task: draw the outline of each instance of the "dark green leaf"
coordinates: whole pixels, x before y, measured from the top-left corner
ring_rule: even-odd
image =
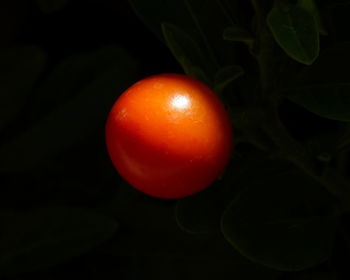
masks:
[[[267,18],[268,25],[275,39],[282,49],[292,58],[301,63],[308,65],[312,64],[315,61],[319,54],[319,37],[316,20],[310,12],[297,6],[292,6],[283,10],[275,7],[271,10]]]
[[[246,30],[238,26],[230,26],[224,30],[223,36],[224,40],[231,41],[241,42],[245,43],[250,46],[253,43],[254,39],[252,35]]]
[[[270,173],[270,176],[254,176],[254,179],[247,180],[245,190],[233,200],[222,217],[222,230],[227,240],[243,255],[253,261],[278,270],[293,271],[305,269],[320,264],[329,258],[333,244],[336,220],[333,215],[334,203],[329,194],[322,189],[319,185],[298,171],[293,170],[280,173]],[[265,161],[265,169],[270,164]]]
[[[234,64],[235,54],[232,50],[232,45],[222,39],[222,31],[228,26],[233,25],[224,4],[219,1],[205,0],[184,0],[180,1],[172,0],[157,0],[153,1],[151,6],[147,1],[139,0],[129,0],[136,13],[153,32],[157,35],[160,40],[164,41],[161,25],[163,23],[169,23],[179,28],[188,34],[192,40],[196,42],[204,55],[204,59],[200,65],[206,74],[212,79],[220,64],[223,66],[230,64]]]
[[[37,0],[37,2],[42,12],[46,13],[50,13],[57,12],[64,9],[67,4],[68,4],[69,0]]]
[[[315,85],[300,87],[286,90],[282,93],[290,100],[312,112],[325,118],[342,121],[350,121],[350,84],[325,84],[323,85]]]
[[[0,169],[7,172],[25,170],[33,167],[43,160],[56,155],[72,145],[80,141],[100,125],[102,125],[107,116],[109,110],[118,96],[128,86],[132,83],[136,74],[136,68],[135,63],[123,49],[108,47],[91,54],[95,59],[91,60],[101,63],[98,59],[109,61],[103,65],[97,64],[89,64],[90,69],[94,66],[100,65],[95,71],[94,75],[88,75],[80,82],[79,86],[72,87],[72,77],[70,72],[64,73],[61,72],[57,79],[48,79],[51,81],[47,87],[47,95],[59,88],[63,96],[74,88],[76,94],[35,124],[13,141],[4,145],[0,150]],[[83,62],[78,58],[77,63]],[[80,70],[84,67],[76,67]],[[60,69],[64,70],[67,68],[63,67]]]
[[[310,12],[314,17],[316,21],[319,33],[322,35],[328,35],[328,34],[324,27],[322,23],[322,21],[317,5],[316,6],[315,0],[298,0],[298,5],[302,8]]]
[[[216,73],[215,77],[214,86],[214,90],[217,92],[222,92],[230,83],[234,81],[239,77],[244,74],[244,71],[242,67],[238,65],[231,65],[226,67],[222,68]]]
[[[174,56],[181,65],[187,75],[194,77],[208,83],[209,81],[207,77],[202,68],[204,68],[203,61],[205,61],[205,55],[203,54],[201,49],[195,41],[187,34],[184,31],[172,24],[166,23],[162,23],[162,27],[163,35],[165,39],[167,45],[171,51]]]
[[[39,48],[32,46],[26,46],[22,47],[14,47],[10,49],[4,50],[0,53],[1,66],[0,67],[0,130],[10,122],[23,107],[30,91],[42,73],[46,63],[46,54]]]
[[[28,211],[25,213],[6,213],[0,216],[2,222],[3,228],[0,234],[0,274],[15,274],[47,268],[61,263],[88,252],[112,237],[116,231],[117,225],[113,219],[90,211],[85,209],[56,207],[58,208],[44,208]]]

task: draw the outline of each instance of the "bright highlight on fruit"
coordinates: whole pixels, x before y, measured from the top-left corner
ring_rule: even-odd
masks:
[[[199,81],[184,75],[176,74],[159,74],[144,79],[136,83],[126,90],[117,100],[113,106],[107,120],[106,127],[106,143],[108,152],[113,164],[119,173],[127,182],[140,191],[154,197],[168,199],[180,198],[192,195],[210,186],[221,173],[229,160],[233,142],[232,128],[228,116],[222,103],[212,90]]]

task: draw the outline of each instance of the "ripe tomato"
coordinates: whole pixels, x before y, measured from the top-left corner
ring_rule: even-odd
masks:
[[[160,198],[179,198],[191,195],[206,188],[220,175],[229,159],[233,141],[231,124],[223,105],[213,91],[201,82],[187,76],[178,74],[159,74],[144,79],[134,84],[123,93],[115,103],[108,117],[106,125],[106,142],[109,155],[116,169],[125,180],[138,190],[152,196]]]

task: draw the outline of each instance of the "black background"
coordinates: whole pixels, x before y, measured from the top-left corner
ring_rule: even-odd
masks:
[[[227,243],[217,236],[203,237],[192,236],[181,231],[176,224],[173,209],[175,201],[162,201],[145,196],[127,187],[112,166],[106,151],[104,141],[104,122],[99,127],[86,137],[68,149],[43,163],[29,173],[11,174],[0,174],[1,191],[0,202],[0,210],[28,210],[47,205],[59,205],[84,207],[112,215],[120,225],[120,231],[111,241],[86,254],[55,266],[4,278],[13,279],[194,279],[231,279],[238,275],[240,279],[317,279],[311,277],[333,274],[335,269],[339,277],[345,272],[346,260],[350,257],[341,240],[336,241],[341,245],[336,246],[337,257],[332,260],[332,265],[326,264],[314,270],[307,270],[305,274],[289,273],[285,274],[253,264],[244,258],[240,258],[240,270],[230,264],[231,254],[235,254]],[[139,70],[134,81],[153,74],[168,72],[184,73],[182,69],[169,50],[137,17],[126,0],[71,0],[63,10],[45,14],[39,7],[36,1],[16,0],[8,0],[0,3],[0,38],[1,50],[16,45],[33,45],[41,47],[48,54],[48,63],[42,79],[44,79],[59,62],[70,56],[95,50],[107,45],[118,45],[124,48],[138,63]],[[298,139],[302,140],[321,131],[333,131],[338,127],[335,122],[322,119],[294,105],[286,103],[281,111],[281,116],[291,133]],[[7,127],[1,135],[0,144],[18,135],[20,131],[31,125],[27,112],[31,104],[31,100],[12,124]],[[334,27],[333,34],[324,41],[346,41],[348,29],[335,17],[333,26],[343,26],[344,33]],[[44,101],[35,107],[44,114],[46,110]],[[249,54],[244,50],[240,59],[244,60]],[[122,92],[115,92],[117,97]],[[248,14],[252,12],[248,6]],[[296,117],[290,118],[291,113]]]

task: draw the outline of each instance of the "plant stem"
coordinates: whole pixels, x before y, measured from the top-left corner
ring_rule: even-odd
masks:
[[[275,45],[272,35],[269,31],[266,21],[266,18],[268,13],[268,9],[266,6],[266,2],[259,0],[251,0],[251,3],[255,11],[256,27],[257,38],[256,42],[257,46],[254,47],[258,49],[256,56],[258,62],[260,73],[260,81],[262,92],[262,97],[265,98],[269,94],[271,94],[275,91],[271,90],[276,86],[274,85],[275,79],[275,63],[272,59],[274,55]]]

